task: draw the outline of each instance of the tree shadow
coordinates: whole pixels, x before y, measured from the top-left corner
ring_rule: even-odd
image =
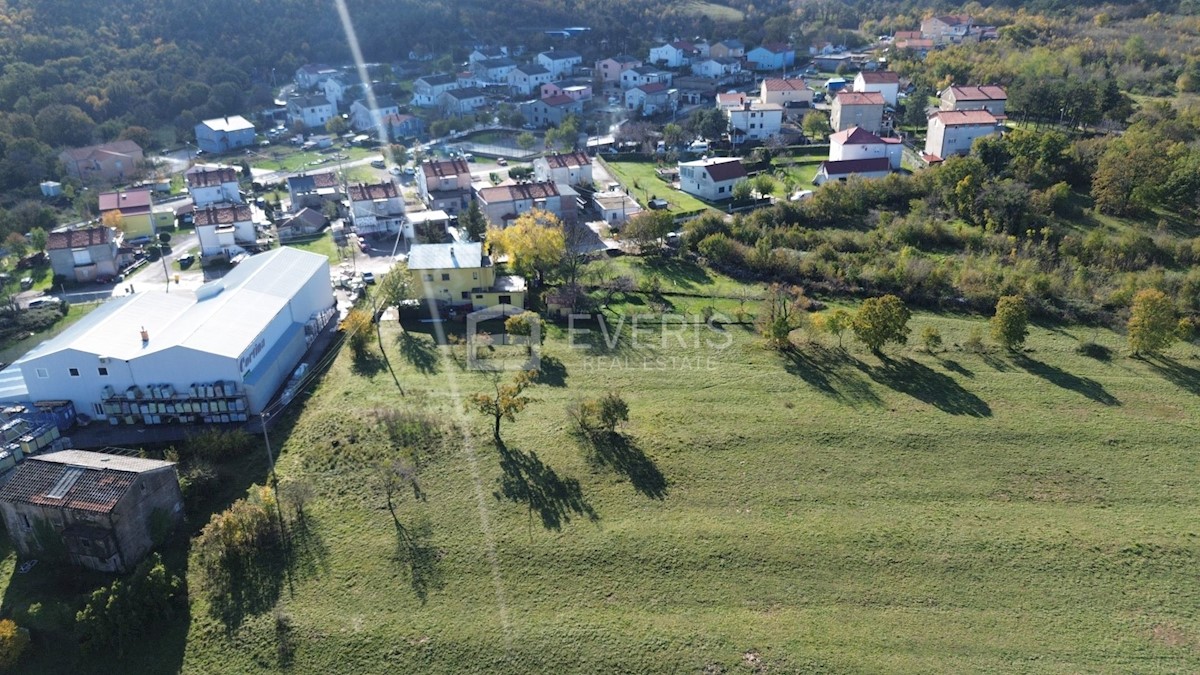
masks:
[[[1008,372],[1012,369],[1004,360],[987,351],[981,351],[977,352],[982,360],[988,365],[998,372]]]
[[[432,527],[426,518],[408,528],[395,521],[396,535],[396,548],[394,559],[399,563],[408,567],[410,574],[410,586],[422,604],[426,603],[430,591],[444,588],[444,578],[441,566],[442,552],[432,544]]]
[[[368,353],[353,356],[351,369],[354,374],[363,377],[372,377],[383,371],[387,366],[382,357],[370,350]]]
[[[662,276],[664,280],[670,281],[679,287],[687,289],[710,284],[712,280],[707,271],[698,265],[676,257],[649,257],[644,259],[646,268]]]
[[[229,593],[217,595],[209,593],[210,613],[223,624],[227,631],[231,633],[238,628],[246,617],[272,610],[281,594],[288,573],[286,553],[281,546],[259,547],[253,555],[230,555],[221,572],[229,578],[225,586]]]
[[[1200,395],[1200,370],[1184,365],[1169,357],[1163,356],[1143,359],[1159,374],[1172,383],[1190,393],[1196,395]]]
[[[841,403],[853,406],[866,405],[881,406],[882,402],[869,383],[862,379],[850,366],[862,367],[858,361],[842,350],[834,350],[816,344],[787,350],[784,354],[788,361],[784,368],[788,372],[799,377],[821,393]]]
[[[1098,382],[1090,378],[1075,375],[1059,368],[1031,358],[1021,353],[1014,353],[1012,357],[1013,362],[1028,373],[1035,375],[1059,387],[1077,392],[1094,401],[1110,406],[1121,405],[1120,401],[1112,395]]]
[[[565,364],[559,359],[555,357],[547,355],[543,355],[540,359],[539,366],[537,370],[536,383],[554,387],[565,387],[568,374]]]
[[[289,542],[290,562],[293,573],[300,577],[315,577],[329,570],[328,562],[329,552],[319,532],[320,522],[310,515],[303,513],[297,515],[288,528]]]
[[[439,370],[439,355],[436,345],[428,340],[414,336],[407,331],[402,331],[398,339],[401,354],[418,372],[428,375],[436,374]]]
[[[966,368],[956,361],[951,359],[946,359],[939,356],[935,356],[943,367],[947,370],[963,376],[967,378],[974,378],[973,372]]]
[[[618,432],[601,431],[582,437],[591,450],[589,459],[598,465],[609,467],[628,478],[637,491],[650,498],[662,500],[667,496],[667,480],[655,462],[637,445],[636,441]]]
[[[949,376],[935,371],[909,358],[894,360],[883,354],[877,354],[882,364],[876,367],[869,367],[859,361],[860,367],[873,381],[910,396],[950,414],[983,417],[991,416],[992,412],[989,405],[977,396],[965,389]]]
[[[503,475],[499,478],[500,490],[493,495],[498,499],[504,498],[515,503],[525,503],[530,510],[530,518],[537,513],[546,529],[560,530],[564,522],[570,522],[571,515],[584,515],[591,521],[598,521],[598,516],[590,504],[584,499],[579,482],[571,478],[562,478],[549,466],[542,462],[535,452],[525,453],[517,449],[509,448],[501,442],[497,443]]]

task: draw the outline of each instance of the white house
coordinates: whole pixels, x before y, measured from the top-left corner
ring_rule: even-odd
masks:
[[[322,82],[321,88],[327,101],[336,107],[341,107],[346,101],[350,92],[354,89],[356,85],[351,85],[342,75],[337,75],[328,78]]]
[[[1003,87],[992,85],[983,86],[951,86],[942,91],[940,95],[940,110],[985,110],[998,119],[1005,119],[1007,96],[1006,91]]]
[[[211,205],[195,210],[193,220],[195,231],[198,237],[202,257],[206,258],[223,255],[229,258],[241,253],[248,247],[256,246],[257,240],[257,232],[251,208],[245,204]]]
[[[566,154],[555,154],[535,159],[533,163],[534,176],[537,181],[568,185],[582,185],[589,186],[593,183],[592,164],[591,159],[585,152],[574,152]]]
[[[416,176],[419,193],[422,199],[430,209],[444,211],[450,214],[455,214],[466,209],[471,198],[472,177],[469,164],[463,159],[457,158],[452,160],[438,161],[428,161],[422,164]]]
[[[650,48],[648,62],[654,64],[669,68],[680,68],[689,63],[691,52],[691,46],[680,42],[674,42]]]
[[[770,71],[781,70],[795,65],[795,52],[791,47],[785,44],[772,43],[763,45],[750,50],[746,55],[746,60],[755,71]]]
[[[569,200],[564,197],[556,184],[551,182],[533,182],[480,188],[475,192],[480,208],[490,223],[504,228],[518,216],[535,209],[546,211],[556,215],[565,222],[573,222],[575,211],[574,196]]]
[[[764,79],[760,88],[760,100],[764,103],[771,103],[781,105],[785,107],[808,107],[812,105],[813,92],[802,78],[794,79]]]
[[[416,79],[413,85],[414,92],[413,105],[420,107],[432,108],[440,106],[440,98],[443,93],[460,87],[457,76],[450,74],[442,73],[422,76]]]
[[[864,178],[878,178],[885,177],[890,174],[891,170],[888,159],[878,157],[876,158],[835,161],[826,161],[821,164],[813,180],[814,185],[821,185],[830,181],[844,181],[853,176],[858,176]]]
[[[599,192],[594,193],[593,200],[601,215],[601,220],[610,225],[620,225],[624,223],[630,218],[642,212],[643,208],[631,197],[622,191],[612,190],[611,191]]]
[[[603,59],[595,63],[594,71],[602,86],[620,84],[622,74],[625,70],[643,65],[642,61],[629,55],[620,55]]]
[[[742,132],[745,140],[764,140],[779,133],[781,128],[783,115],[783,108],[780,104],[762,103],[755,100],[746,100],[741,107],[726,107],[725,111],[730,123],[730,128]]]
[[[350,184],[347,189],[351,219],[357,234],[395,233],[402,225],[405,217],[405,205],[404,200],[395,183],[389,180],[374,184]]]
[[[537,62],[552,73],[552,79],[558,79],[571,75],[576,67],[582,64],[582,57],[579,53],[569,50],[555,50],[551,51],[538,53]]]
[[[691,68],[694,75],[719,79],[726,76],[742,72],[741,60],[730,57],[710,57],[703,59],[698,59],[692,63]]]
[[[973,19],[968,15],[944,15],[925,18],[921,24],[921,36],[932,41],[937,44],[954,43],[961,42],[970,32],[973,25]]]
[[[836,95],[831,110],[831,125],[835,131],[841,131],[853,126],[858,126],[874,133],[882,132],[883,122],[883,115],[886,102],[881,94],[873,92],[862,93],[841,91]]]
[[[527,96],[540,92],[541,86],[553,81],[553,75],[551,71],[539,64],[524,64],[509,71],[506,77],[508,85],[517,93]]]
[[[672,105],[678,105],[678,92],[661,83],[651,83],[629,89],[625,93],[625,102],[627,110],[640,111],[642,115],[648,116],[671,109]]]
[[[721,201],[732,197],[734,185],[746,179],[747,174],[739,158],[707,158],[699,160],[679,163],[680,189],[689,194],[710,201]]]
[[[829,161],[842,161],[881,158],[888,159],[890,168],[897,171],[901,166],[903,146],[899,138],[882,138],[857,126],[835,133],[830,138]]]
[[[321,85],[325,80],[338,74],[338,70],[327,65],[323,64],[306,64],[297,70],[294,77],[294,81],[299,88],[307,90]]]
[[[479,82],[490,84],[507,84],[507,77],[510,72],[517,67],[516,62],[506,57],[501,57],[476,62],[472,64],[472,71]]]
[[[319,95],[305,95],[296,97],[287,100],[287,116],[288,124],[294,127],[301,126],[306,129],[313,128],[323,128],[328,120],[336,115],[336,107],[323,96]]]
[[[475,48],[468,57],[468,64],[473,66],[477,62],[506,57],[508,56],[508,51],[506,47],[500,47],[485,46]]]
[[[672,73],[649,66],[638,66],[624,70],[620,76],[621,89],[627,89],[653,83],[662,83],[668,86],[672,85],[673,77]]]
[[[199,209],[216,204],[235,204],[244,202],[239,190],[237,170],[231,167],[196,165],[187,170],[185,176],[189,193],[193,201],[194,206]]]
[[[969,152],[975,139],[998,133],[998,120],[990,113],[985,110],[959,110],[957,111],[938,111],[929,117],[926,142],[924,154],[927,161],[941,161],[952,155],[964,155]]]
[[[399,107],[394,100],[386,96],[378,96],[372,105],[369,99],[358,99],[350,106],[350,120],[352,128],[357,131],[364,132],[375,131],[384,125],[382,121],[386,116],[399,114]]]
[[[852,85],[852,91],[864,93],[871,92],[878,93],[882,95],[887,105],[896,106],[899,92],[899,74],[889,71],[862,71],[857,74]]]
[[[446,91],[441,94],[440,107],[447,114],[458,115],[468,114],[486,105],[487,99],[483,90],[475,87],[462,87]]]

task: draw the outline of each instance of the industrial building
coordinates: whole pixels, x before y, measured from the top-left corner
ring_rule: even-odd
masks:
[[[284,247],[245,259],[223,278],[203,284],[195,291],[146,292],[112,299],[57,336],[37,346],[0,374],[0,401],[71,401],[79,413],[114,424],[238,423],[260,412],[289,376],[314,339],[336,313],[326,256]]]

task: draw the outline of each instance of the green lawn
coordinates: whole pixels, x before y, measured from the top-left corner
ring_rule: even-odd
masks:
[[[293,172],[305,170],[319,171],[324,170],[337,170],[340,161],[334,157],[340,155],[344,156],[343,163],[380,155],[380,150],[355,147],[338,149],[336,153],[323,153],[312,151],[301,151],[291,145],[274,145],[269,147],[256,149],[249,159],[251,166],[255,168]]]
[[[282,634],[268,608],[228,628],[210,617],[195,587],[190,613],[130,650],[129,662],[79,659],[69,643],[35,642],[29,672],[362,673],[959,672],[1194,672],[1200,669],[1196,517],[1200,492],[1195,476],[1194,421],[1200,413],[1200,360],[1192,346],[1177,346],[1162,360],[1125,358],[1120,335],[1091,329],[1034,327],[1025,353],[973,353],[957,348],[983,320],[917,313],[911,324],[914,337],[927,325],[938,327],[949,349],[934,356],[906,346],[877,357],[854,345],[840,353],[831,337],[785,356],[768,351],[748,327],[660,329],[656,319],[609,316],[606,326],[622,336],[610,349],[596,323],[549,327],[533,403],[503,430],[505,452],[493,447],[487,420],[460,412],[462,396],[493,389],[488,375],[459,368],[463,352],[433,345],[427,322],[382,327],[388,359],[357,363],[344,350],[296,414],[272,434],[281,478],[310,480],[317,492],[292,573],[271,599],[292,621]],[[406,492],[396,504],[404,535],[398,535],[370,465],[398,453],[372,421],[385,407],[429,415],[445,424],[446,443],[419,447],[421,501]],[[686,315],[685,299],[758,288],[681,263],[623,259],[616,272],[663,279],[664,299],[632,294],[619,307],[645,314],[662,301]],[[631,421],[616,442],[593,447],[572,437],[565,408],[572,400],[617,390],[630,403]],[[4,611],[22,616],[48,570],[41,565],[6,592]],[[1095,340],[1112,350],[1108,361],[1076,353],[1081,340]],[[0,572],[15,564],[9,551]]]
[[[644,207],[652,197],[667,199],[673,212],[684,212],[710,208],[707,204],[689,194],[676,190],[656,175],[655,170],[657,166],[654,162],[606,161],[609,170],[629,190],[631,195]]]
[[[332,234],[329,230],[325,230],[319,235],[310,238],[306,241],[290,241],[285,245],[295,248],[319,254],[325,255],[329,258],[331,266],[335,266],[342,261],[342,257],[337,246],[333,240]]]
[[[699,0],[685,0],[680,5],[684,13],[694,15],[706,17],[714,21],[736,23],[743,20],[744,14],[740,10],[716,3]]]

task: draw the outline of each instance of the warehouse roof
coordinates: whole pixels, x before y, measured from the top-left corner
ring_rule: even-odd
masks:
[[[38,345],[13,365],[19,365],[48,354],[70,350],[129,361],[135,358],[177,347],[228,357],[239,357],[288,303],[296,290],[314,275],[327,276],[328,257],[288,247],[283,247],[246,259],[222,278],[203,285],[194,292],[145,292],[108,301],[57,336]],[[144,328],[149,339],[143,343],[140,333]],[[293,317],[294,321],[305,321],[309,317]]]
[[[143,459],[76,450],[68,450],[27,458],[0,491],[0,501],[17,502],[104,513],[111,511],[132,486],[138,474],[171,467],[171,462]]]

